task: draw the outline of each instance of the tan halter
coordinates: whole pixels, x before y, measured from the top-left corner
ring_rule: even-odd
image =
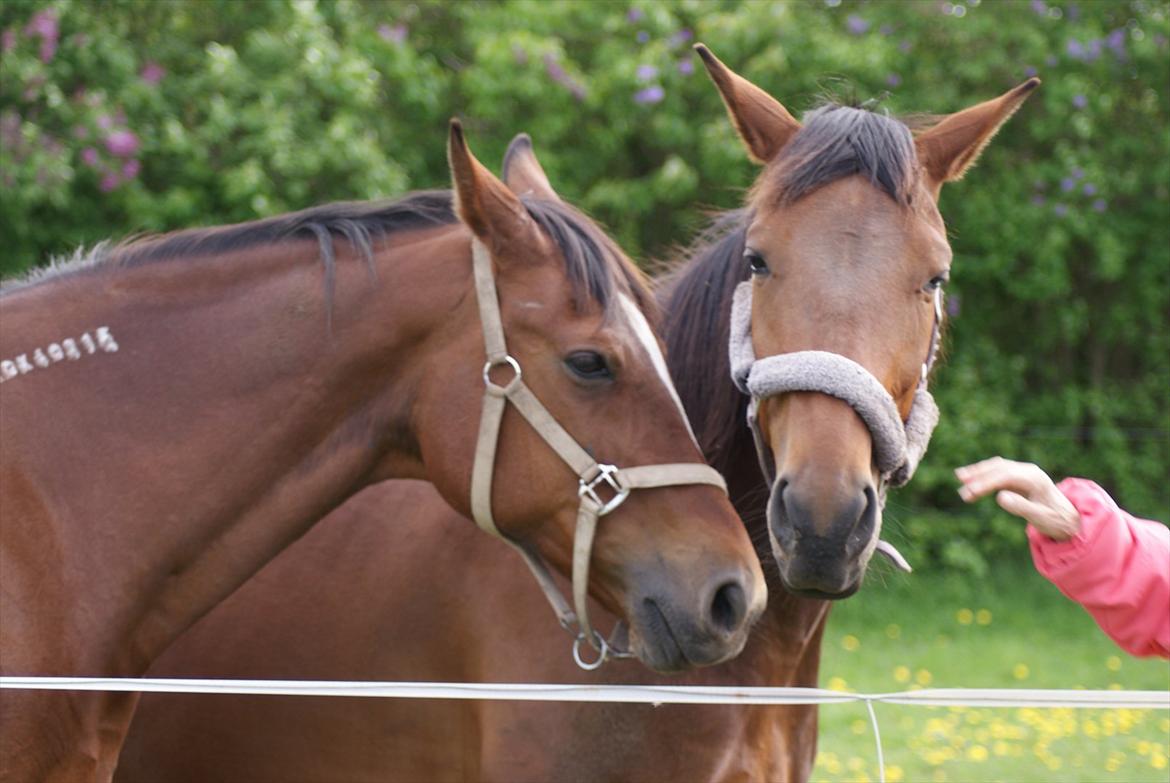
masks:
[[[471,511],[479,527],[509,543],[522,555],[550,603],[561,625],[574,636],[573,657],[583,669],[596,669],[609,658],[630,657],[630,652],[619,650],[592,628],[587,615],[587,588],[592,545],[599,518],[617,509],[634,489],[709,483],[727,492],[725,482],[717,471],[703,463],[682,463],[622,468],[596,462],[558,423],[523,382],[520,364],[507,353],[489,250],[477,239],[472,240],[474,276],[487,356],[483,372],[485,391],[471,484]],[[574,537],[572,573],[574,612],[556,585],[543,559],[535,552],[505,536],[496,525],[491,512],[491,493],[499,427],[508,401],[579,477],[579,506]],[[492,368],[509,365],[514,375],[505,385],[498,385],[489,378]],[[595,662],[587,663],[580,657],[581,642],[585,641],[601,655]],[[604,485],[614,494],[606,501],[597,491]]]

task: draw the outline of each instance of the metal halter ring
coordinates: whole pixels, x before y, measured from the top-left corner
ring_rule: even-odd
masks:
[[[580,497],[588,496],[600,509],[596,512],[599,517],[608,514],[622,504],[631,492],[630,487],[624,487],[618,482],[616,475],[619,470],[616,466],[608,464],[597,464],[599,473],[590,480],[580,478],[578,493]],[[615,494],[607,503],[597,493],[595,488],[602,482],[606,483]]]
[[[582,669],[588,671],[592,671],[601,667],[606,661],[610,653],[609,645],[603,637],[595,632],[594,636],[599,644],[592,645],[599,648],[599,656],[597,660],[593,662],[586,662],[581,656],[581,652],[582,643],[587,641],[584,633],[579,633],[575,639],[573,644],[572,651],[573,658],[576,664]]]
[[[518,362],[509,354],[500,359],[486,361],[483,370],[483,378],[485,385],[489,392],[500,395],[506,395],[513,390],[522,379],[522,371]],[[515,374],[508,383],[502,386],[493,382],[490,377],[490,371],[495,367],[505,364],[509,365]]]

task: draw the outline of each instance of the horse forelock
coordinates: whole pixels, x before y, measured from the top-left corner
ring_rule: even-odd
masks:
[[[530,216],[553,241],[562,255],[573,293],[574,304],[579,310],[591,301],[599,304],[608,320],[620,311],[620,296],[624,294],[632,300],[655,328],[660,317],[646,278],[614,241],[589,218],[573,207],[563,202],[547,200],[525,195],[520,198]]]
[[[754,199],[767,203],[789,204],[825,185],[848,176],[860,175],[899,204],[909,205],[919,176],[917,155],[910,127],[901,120],[864,108],[826,103],[805,115],[803,126],[764,171],[754,191]]]

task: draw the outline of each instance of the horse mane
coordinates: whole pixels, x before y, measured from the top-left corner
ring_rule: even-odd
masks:
[[[861,175],[900,204],[909,206],[918,174],[918,161],[911,128],[903,121],[866,108],[827,102],[807,113],[801,128],[767,168],[756,186],[756,192],[771,193],[780,204],[792,203],[822,186],[851,175]]]
[[[730,336],[730,308],[735,287],[750,276],[743,256],[749,210],[739,209],[718,215],[686,253],[683,260],[663,282],[663,333],[673,379],[702,451],[709,464],[726,475],[745,448],[754,454],[754,445],[745,422],[748,399],[731,382],[728,348]]]
[[[335,241],[344,241],[361,257],[371,264],[374,240],[400,232],[457,224],[450,190],[417,191],[397,200],[331,203],[273,217],[233,225],[187,229],[161,235],[134,237],[117,244],[102,242],[87,253],[77,252],[73,257],[4,284],[4,293],[80,272],[96,272],[122,267],[133,267],[200,256],[217,256],[260,245],[315,238],[325,273],[326,298],[332,301],[336,262]],[[587,217],[565,203],[524,197],[520,200],[534,220],[545,230],[561,252],[577,306],[596,300],[608,314],[615,289],[627,290],[644,310],[651,300],[646,283],[616,244]]]

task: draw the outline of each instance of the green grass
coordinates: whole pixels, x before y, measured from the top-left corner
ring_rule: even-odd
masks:
[[[1170,690],[1170,664],[1161,659],[1135,659],[1114,646],[1082,609],[1062,596],[1024,561],[1000,564],[986,579],[944,574],[878,574],[858,595],[833,607],[825,640],[820,682],[822,687],[868,693],[908,690],[920,687],[1059,688]],[[1169,783],[1170,779],[1170,710],[935,708],[877,705],[888,782],[984,781],[1121,781]],[[862,704],[822,706],[819,751],[813,781],[877,781],[877,757],[867,713]]]

